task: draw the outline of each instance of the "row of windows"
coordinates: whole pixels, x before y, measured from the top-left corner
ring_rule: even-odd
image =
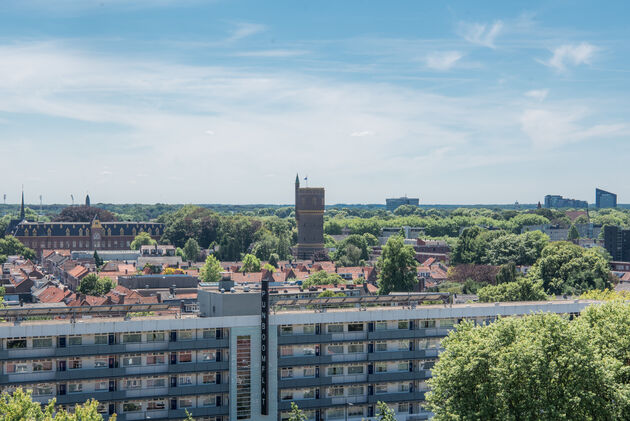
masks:
[[[392,393],[407,393],[413,390],[417,390],[424,391],[428,390],[428,385],[424,380],[415,384],[412,382],[394,382],[374,384],[372,390],[368,391],[368,386],[361,384],[355,384],[339,386],[331,386],[321,390],[324,396],[329,398],[342,397],[347,397],[366,396],[370,394],[378,395]],[[280,399],[286,401],[316,399],[320,394],[318,388],[291,389],[282,389],[280,393]]]
[[[435,328],[439,326],[441,328],[452,328],[458,321],[454,319],[441,319],[437,320],[417,320],[413,326],[411,320],[383,321],[379,321],[364,323],[333,323],[325,325],[325,331],[328,333],[361,332],[371,330],[377,331],[388,330],[406,330],[412,328],[415,324],[419,328]],[[280,335],[287,336],[297,334],[315,334],[317,329],[315,324],[307,324],[303,325],[280,325]]]
[[[361,353],[403,351],[407,351],[415,349],[438,349],[440,346],[441,338],[420,338],[422,339],[391,341],[376,341],[373,343],[360,342],[338,343],[332,343],[323,346],[324,350],[324,355],[331,355]],[[315,344],[307,344],[303,345],[288,345],[280,346],[280,357],[303,356],[312,356],[319,355],[320,351],[320,346]]]
[[[419,371],[432,369],[436,360],[419,360],[415,362],[408,360],[404,361],[384,362],[376,362],[371,365],[374,373],[398,372],[409,372],[410,368]],[[324,376],[354,376],[368,373],[368,364],[363,363],[359,364],[331,365],[321,370]],[[303,367],[286,367],[281,369],[280,374],[281,379],[304,378],[312,378],[316,377],[316,373],[319,374],[319,367],[311,366]]]

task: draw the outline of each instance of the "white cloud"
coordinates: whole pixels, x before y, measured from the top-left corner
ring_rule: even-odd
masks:
[[[567,66],[571,65],[575,66],[583,64],[590,64],[592,59],[598,48],[589,43],[584,42],[578,45],[572,44],[563,45],[554,49],[552,57],[545,61],[539,61],[546,65],[554,68],[559,71],[563,71],[566,70]]]
[[[532,98],[540,102],[544,101],[550,91],[547,89],[539,89],[537,90],[532,90],[525,92],[525,96]]]
[[[228,39],[228,41],[234,42],[258,33],[264,32],[266,29],[265,25],[250,23],[242,23],[237,23],[235,29],[231,33]]]
[[[460,24],[460,32],[464,38],[471,43],[491,48],[495,48],[495,40],[503,28],[503,22],[499,20],[494,22],[492,25],[488,24],[472,23],[464,23]]]
[[[374,135],[374,132],[367,130],[365,131],[356,131],[351,133],[350,136],[353,137],[361,137],[370,136]]]
[[[105,176],[112,175],[112,172],[107,170],[104,170],[103,172],[102,170],[100,174]]]
[[[308,51],[302,50],[273,49],[273,50],[247,51],[236,53],[233,55],[241,57],[252,57],[273,58],[277,57],[278,58],[289,57],[302,56],[308,54]]]
[[[210,130],[206,130],[205,133],[211,136],[212,136],[216,133],[214,131]]]
[[[548,108],[528,109],[524,111],[521,117],[521,125],[523,132],[527,134],[536,148],[545,149],[550,149],[572,143],[593,139],[607,138],[627,130],[624,124],[589,124],[585,122],[590,113],[587,109],[563,107],[559,108]]]
[[[460,52],[456,51],[447,51],[443,52],[436,52],[429,54],[426,58],[426,66],[432,69],[439,70],[448,70],[454,66],[463,56]]]

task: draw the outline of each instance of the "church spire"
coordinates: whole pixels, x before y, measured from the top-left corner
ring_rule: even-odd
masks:
[[[90,207],[90,199],[89,194],[86,194],[85,202],[85,206],[88,207]]]
[[[24,194],[23,185],[22,187],[21,205],[20,212],[20,221],[23,221],[25,218],[25,213],[24,198]]]
[[[296,172],[296,176],[295,183],[296,188],[299,188],[300,186],[299,176]]]

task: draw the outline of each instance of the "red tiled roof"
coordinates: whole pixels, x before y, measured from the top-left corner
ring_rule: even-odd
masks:
[[[69,275],[77,279],[78,279],[88,273],[88,269],[81,265],[78,265],[69,271],[68,270],[68,275]]]
[[[43,291],[38,295],[38,300],[43,303],[59,303],[63,301],[68,296],[72,294],[72,292],[68,290],[63,290],[55,286],[49,286]]]

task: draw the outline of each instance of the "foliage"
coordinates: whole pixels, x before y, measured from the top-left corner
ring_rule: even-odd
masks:
[[[95,207],[81,206],[70,206],[63,209],[60,214],[53,219],[53,222],[91,222],[95,217],[102,222],[107,222],[116,221],[117,219],[114,214],[106,210]]]
[[[463,322],[441,342],[445,349],[432,371],[431,390],[426,397],[429,409],[435,413],[434,421],[482,420],[496,421],[539,420],[608,420],[617,419],[620,394],[613,383],[605,361],[600,359],[596,347],[590,342],[588,330],[560,315],[547,313],[515,318],[504,318],[488,325],[474,327],[473,322]]]
[[[90,273],[81,279],[79,284],[78,291],[86,295],[99,296],[103,296],[109,292],[114,286],[113,282],[110,278],[106,277],[100,277],[95,273]]]
[[[568,232],[568,241],[576,241],[580,238],[579,233],[575,225],[571,225],[571,226]]]
[[[1,239],[0,240],[0,255],[6,256],[15,255],[19,255],[27,259],[33,260],[36,256],[34,250],[31,249],[24,246],[18,239],[10,235],[8,235]]]
[[[334,297],[344,297],[347,295],[342,292],[338,292],[336,293],[331,290],[324,290],[326,291],[322,291],[318,296],[318,298],[322,298],[327,297],[325,298]]]
[[[32,401],[31,391],[18,388],[11,394],[4,391],[0,397],[0,421],[16,421],[20,420],[37,421],[100,421],[104,418],[97,412],[98,401],[92,399],[85,402],[84,404],[75,406],[73,412],[69,412],[63,409],[55,410],[55,399],[50,400],[48,404],[43,407],[40,403]],[[116,415],[109,416],[109,421],[115,421]]]
[[[211,254],[206,259],[205,263],[200,270],[199,275],[200,279],[204,282],[216,282],[220,281],[221,277],[221,273],[223,270],[220,263],[215,256]]]
[[[630,300],[630,291],[623,290],[621,291],[617,291],[613,289],[606,289],[602,290],[592,290],[584,292],[580,295],[579,299],[588,300],[607,301],[626,300]]]
[[[198,242],[193,238],[191,238],[186,241],[183,251],[186,261],[196,262],[198,260],[200,253],[200,248]]]
[[[381,401],[377,401],[377,421],[396,421],[395,412],[385,403]]]
[[[179,268],[166,267],[162,272],[162,274],[167,275],[174,275],[185,274],[185,272],[183,269]]]
[[[241,272],[260,272],[261,268],[261,264],[259,259],[255,256],[251,254],[248,254],[244,256],[242,263]]]
[[[480,302],[498,302],[521,301],[542,301],[547,300],[547,296],[542,285],[542,281],[538,281],[527,278],[521,278],[515,281],[503,283],[496,285],[488,285],[478,290],[477,293]]]
[[[291,402],[291,410],[288,421],[307,421],[307,417],[303,412],[303,411],[299,409],[298,405],[293,402]]]
[[[489,265],[461,264],[460,265],[448,267],[447,276],[449,281],[464,283],[470,280],[479,284],[492,284],[496,283],[496,277],[500,269],[498,267]]]
[[[278,266],[278,263],[280,259],[280,257],[275,253],[271,253],[268,260],[268,264],[275,268],[279,267]]]
[[[104,265],[104,261],[103,260],[99,255],[97,251],[98,250],[95,250],[93,256],[95,262],[95,266],[98,268],[99,268]]]
[[[368,233],[363,235],[353,234],[348,236],[348,237],[337,243],[335,252],[333,255],[333,260],[341,266],[358,266],[362,260],[364,261],[369,259],[369,255],[371,251],[366,235],[373,237],[373,235]]]
[[[315,285],[334,285],[345,284],[345,280],[335,273],[328,273],[324,270],[320,270],[315,272],[311,274],[302,282],[302,286],[305,288]]]
[[[517,281],[517,274],[516,265],[512,262],[501,266],[496,276],[496,283],[499,284]]]
[[[151,238],[151,237],[148,233],[144,232],[140,232],[134,239],[131,243],[129,247],[133,250],[138,250],[144,245],[156,245],[157,241]]]
[[[388,294],[391,292],[411,292],[417,284],[417,263],[415,259],[415,253],[412,247],[404,245],[404,241],[402,237],[398,236],[393,236],[388,239],[386,244],[383,248],[382,253],[378,261],[379,275],[378,282],[380,294]]]
[[[265,263],[262,268],[263,269],[273,273],[276,271],[276,268],[272,265],[268,263]]]
[[[547,245],[543,250],[540,259],[533,265],[528,274],[531,279],[542,280],[545,291],[549,294],[577,294],[594,289],[602,290],[611,286],[611,274],[606,260],[598,251],[585,249],[568,242],[554,242]]]

